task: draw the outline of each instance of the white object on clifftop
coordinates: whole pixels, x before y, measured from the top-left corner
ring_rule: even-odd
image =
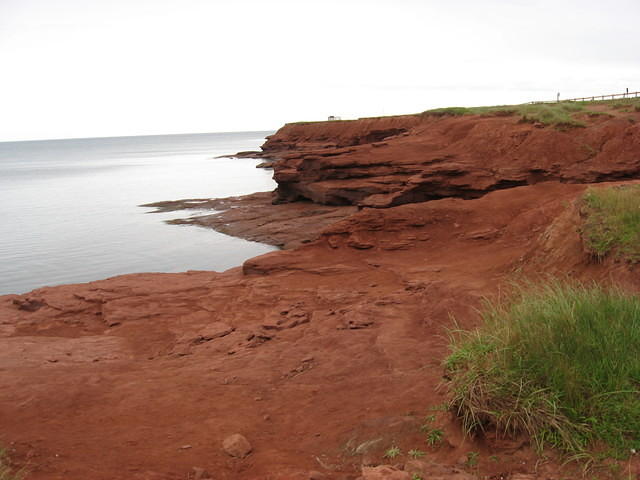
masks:
[[[334,121],[341,120],[341,117],[337,116],[333,116],[333,115],[328,117],[328,121]]]

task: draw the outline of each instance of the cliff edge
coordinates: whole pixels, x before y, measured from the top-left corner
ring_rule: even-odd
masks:
[[[565,183],[592,183],[636,178],[640,170],[640,113],[634,110],[624,111],[603,107],[604,111],[593,111],[576,114],[581,123],[566,125],[546,125],[541,122],[529,121],[509,111],[498,111],[482,115],[460,115],[424,114],[343,121],[287,124],[267,139],[262,148],[264,155],[278,160],[273,164],[274,178],[277,182],[276,202],[290,202],[305,198],[321,204],[387,207],[448,197],[477,198],[491,191],[553,180]]]

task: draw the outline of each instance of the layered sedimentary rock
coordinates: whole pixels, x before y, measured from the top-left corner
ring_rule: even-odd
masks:
[[[279,159],[274,164],[274,178],[278,183],[276,202],[286,202],[308,199],[321,204],[385,207],[446,197],[476,198],[490,191],[552,180],[573,183],[589,183],[637,178],[640,169],[640,114],[633,112],[621,114],[584,115],[585,127],[560,128],[522,121],[519,116],[448,116],[418,115],[364,119],[349,121],[288,124],[272,135],[262,147],[264,156]]]
[[[444,400],[442,361],[449,352],[446,333],[454,320],[462,329],[477,326],[482,299],[495,295],[518,274],[568,275],[583,280],[612,280],[638,293],[640,284],[636,266],[611,261],[595,262],[584,252],[580,235],[580,199],[587,186],[577,183],[635,176],[639,168],[637,113],[589,118],[587,127],[565,131],[518,122],[516,117],[396,117],[345,122],[287,125],[266,142],[264,153],[275,158],[279,200],[310,198],[317,202],[384,206],[407,203],[387,209],[328,208],[308,203],[272,205],[268,194],[209,202],[217,210],[240,205],[237,212],[196,223],[209,224],[240,236],[296,247],[250,259],[242,266],[222,273],[134,274],[83,284],[42,288],[26,294],[0,296],[0,410],[3,414],[1,446],[7,446],[16,465],[27,468],[33,480],[70,478],[160,480],[203,478],[206,470],[217,479],[280,480],[316,478],[352,479],[387,461],[386,450],[395,445],[404,452],[419,448],[428,452],[428,462],[410,461],[403,453],[404,475],[418,474],[423,478],[515,478],[515,474],[538,479],[579,476],[552,457],[543,466],[525,439],[509,439],[488,430],[479,438],[464,437],[457,422],[440,408]],[[421,427],[425,415],[434,413],[432,426],[443,432],[442,444],[427,446]],[[250,443],[236,457],[226,449],[225,440],[242,436]],[[183,200],[156,206],[167,210],[203,203]],[[469,452],[483,452],[475,468],[464,464]]]

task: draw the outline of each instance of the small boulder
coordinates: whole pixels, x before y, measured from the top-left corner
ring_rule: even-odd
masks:
[[[309,474],[309,480],[324,480],[328,477],[326,475],[320,472],[316,471],[310,471]]]
[[[242,435],[236,433],[226,438],[223,442],[223,449],[228,455],[239,458],[244,458],[252,451],[252,447],[248,440]]]

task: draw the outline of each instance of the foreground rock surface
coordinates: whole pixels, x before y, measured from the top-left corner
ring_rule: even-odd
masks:
[[[575,202],[586,186],[551,182],[493,192],[476,200],[446,199],[385,209],[364,209],[325,228],[319,239],[296,249],[269,253],[223,273],[133,274],[85,284],[41,288],[24,295],[0,296],[0,443],[9,448],[16,463],[30,467],[29,479],[186,479],[195,464],[218,479],[306,479],[313,470],[331,479],[354,479],[362,474],[361,466],[385,465],[384,451],[397,444],[405,464],[410,449],[424,450],[434,477],[466,473],[495,479],[542,471],[538,459],[528,444],[488,435],[481,439],[464,438],[449,414],[439,409],[444,399],[441,362],[447,353],[446,329],[454,317],[464,329],[478,324],[477,308],[517,274],[559,273],[587,279],[613,279],[637,291],[640,284],[636,268],[625,264],[594,263],[584,254],[577,228],[580,214]],[[243,459],[231,457],[219,447],[230,432],[243,432],[255,450]],[[435,412],[434,427],[444,431],[443,442],[430,448],[419,428],[429,413]],[[470,452],[478,452],[476,467],[455,464]],[[549,458],[546,478],[555,478],[561,462]]]
[[[611,109],[583,115],[579,119],[587,126],[569,128],[522,122],[519,116],[450,116],[416,115],[364,119],[348,121],[287,124],[263,144],[263,154],[273,159],[274,179],[278,182],[277,201],[284,202],[308,199],[320,204],[384,207],[448,197],[476,198],[491,191],[553,180],[571,183],[589,183],[637,178],[640,173],[640,111],[624,112]]]

